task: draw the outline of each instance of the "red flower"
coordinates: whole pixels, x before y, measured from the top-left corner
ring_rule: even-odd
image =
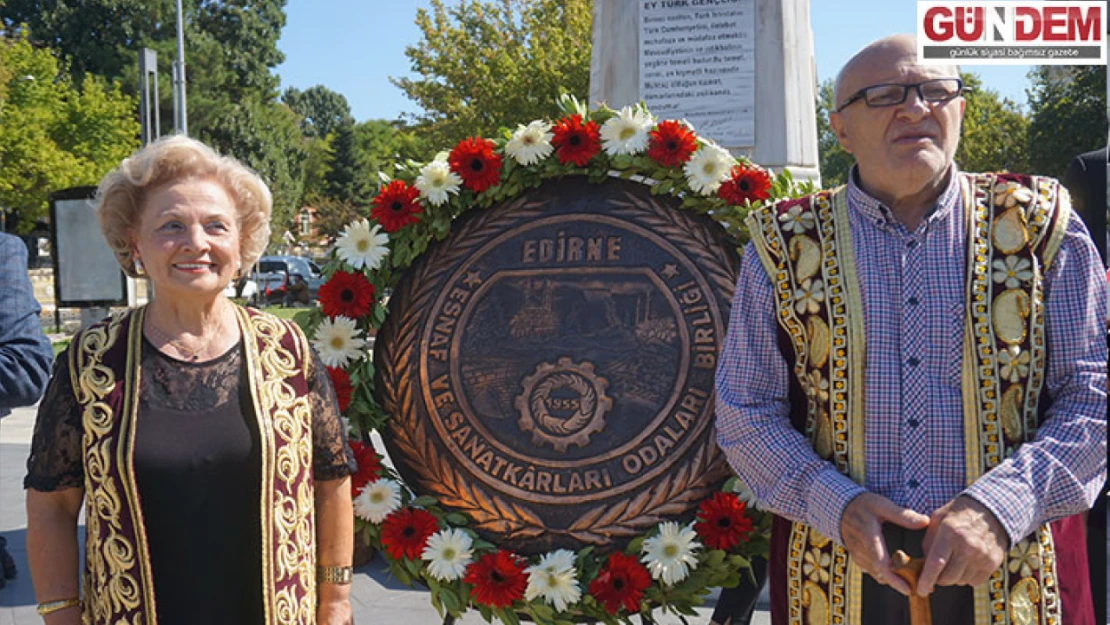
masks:
[[[353,388],[349,375],[344,369],[335,367],[326,367],[335,391],[341,413],[345,412],[349,406],[352,398]]]
[[[495,145],[492,141],[481,138],[469,138],[459,142],[449,154],[448,160],[451,170],[461,177],[465,186],[477,193],[481,192],[490,187],[495,186],[500,182],[501,157],[494,152]]]
[[[650,138],[647,155],[661,165],[667,167],[673,167],[678,166],[688,161],[696,150],[697,144],[694,134],[684,123],[672,120],[665,120],[658,123],[655,129],[649,133]]]
[[[694,528],[704,544],[713,549],[729,550],[746,540],[753,527],[751,520],[745,515],[746,503],[739,500],[736,495],[731,493],[717,492],[712,497],[705,500],[700,504]]]
[[[600,150],[599,128],[596,122],[590,120],[583,124],[581,115],[575,114],[558,121],[552,128],[553,137],[551,142],[555,149],[556,155],[560,163],[565,165],[569,163],[582,167]]]
[[[511,605],[513,601],[523,598],[528,579],[524,571],[526,562],[518,556],[508,551],[500,550],[494,553],[487,552],[476,561],[468,565],[463,581],[472,585],[471,598],[481,605],[496,608],[503,608]]]
[[[362,273],[353,273],[340,270],[335,272],[319,289],[318,294],[323,314],[331,318],[341,315],[356,320],[368,314],[373,303],[375,288]]]
[[[743,205],[749,202],[755,202],[768,199],[770,194],[771,180],[769,173],[761,167],[738,165],[732,169],[730,177],[722,183],[718,190],[718,196],[729,204],[735,206]]]
[[[381,524],[381,541],[388,554],[394,559],[408,558],[415,560],[420,558],[429,537],[438,530],[438,523],[434,516],[425,510],[416,508],[401,508],[389,514]]]
[[[387,233],[392,233],[407,225],[418,221],[416,215],[423,212],[417,201],[420,190],[400,180],[393,180],[381,189],[379,193],[373,200],[374,207],[371,211],[371,216],[375,218]]]
[[[610,614],[616,614],[622,606],[629,612],[638,612],[643,592],[651,583],[650,572],[633,556],[615,552],[610,555],[606,564],[588,587],[589,593],[597,599]]]
[[[366,485],[379,479],[382,471],[381,459],[372,445],[365,445],[358,441],[348,441],[352,450],[358,467],[356,472],[351,477],[352,497],[356,496]]]

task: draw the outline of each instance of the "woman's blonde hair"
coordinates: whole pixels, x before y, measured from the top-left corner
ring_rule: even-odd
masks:
[[[137,227],[148,195],[158,187],[189,179],[208,179],[221,184],[229,194],[237,209],[240,233],[240,255],[244,272],[254,265],[267,246],[270,233],[269,225],[272,209],[272,195],[263,180],[253,171],[234,158],[219,155],[207,145],[182,135],[173,135],[152,142],[122,161],[119,167],[105,175],[100,182],[96,196],[98,220],[101,230],[123,271],[131,277],[139,277],[134,266],[132,234]]]

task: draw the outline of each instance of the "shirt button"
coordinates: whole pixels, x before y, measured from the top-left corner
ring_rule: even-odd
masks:
[[[917,306],[919,303],[919,299],[916,297],[911,297],[907,300],[909,305],[913,306]]]
[[[915,357],[911,357],[907,360],[907,364],[912,367],[915,367],[920,364],[920,360]]]
[[[916,488],[920,485],[918,481],[914,479],[910,479],[909,481],[908,479],[907,485],[911,488]]]
[[[919,425],[919,421],[916,419],[910,418],[907,423],[911,428],[915,428]]]

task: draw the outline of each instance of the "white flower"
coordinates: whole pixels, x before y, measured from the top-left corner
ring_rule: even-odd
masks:
[[[746,482],[737,476],[734,476],[732,491],[740,501],[746,503],[748,509],[766,510],[759,503],[754,492]]]
[[[692,190],[705,196],[713,195],[729,175],[732,168],[735,164],[735,159],[728,151],[712,143],[708,143],[701,147],[686,164],[684,170],[689,185]]]
[[[803,208],[799,205],[794,205],[789,210],[778,215],[778,218],[782,224],[783,230],[787,232],[801,233],[808,229],[812,229],[815,225],[814,217],[812,213],[807,212],[803,213]]]
[[[388,253],[388,235],[380,231],[380,227],[377,223],[371,228],[368,220],[364,219],[347,225],[336,244],[338,255],[342,260],[355,269],[364,269],[373,270],[379,267]]]
[[[376,524],[381,522],[392,512],[400,507],[401,501],[399,483],[392,479],[382,478],[368,484],[361,489],[353,501],[354,512],[359,518]]]
[[[997,283],[1005,283],[1005,287],[1010,289],[1017,288],[1032,278],[1031,264],[1028,259],[1008,254],[1004,260],[994,260],[992,264],[994,270],[992,274],[993,281]]]
[[[581,598],[581,589],[578,583],[574,552],[561,549],[542,556],[539,563],[526,569],[529,575],[528,584],[525,591],[525,598],[530,601],[536,597],[540,597],[561,612]]]
[[[1008,568],[1011,574],[1017,574],[1020,572],[1021,577],[1031,577],[1034,571],[1040,570],[1041,566],[1041,559],[1039,549],[1039,543],[1035,540],[1025,540],[1018,543],[1009,553],[1009,559]]]
[[[816,583],[827,583],[829,578],[829,567],[831,560],[829,553],[823,553],[818,547],[804,553],[804,559],[803,572],[812,581]]]
[[[647,148],[649,141],[649,132],[655,122],[650,113],[638,106],[624,106],[616,115],[605,122],[600,129],[600,136],[604,150],[611,156],[623,154],[631,155],[643,152]]]
[[[696,534],[692,525],[681,526],[676,522],[665,522],[660,524],[659,534],[644,540],[642,561],[652,573],[653,579],[662,579],[667,586],[676,584],[686,578],[691,570],[697,568],[697,559],[695,553],[702,545],[695,540]]]
[[[812,314],[818,312],[820,308],[820,302],[825,301],[825,294],[823,288],[823,280],[808,278],[802,283],[800,288],[796,289],[794,293],[795,303],[795,309],[799,315],[807,311]]]
[[[365,341],[361,336],[361,331],[356,326],[355,320],[340,315],[332,319],[325,318],[317,328],[313,341],[313,345],[324,364],[331,367],[345,367],[350,362],[359,360],[365,353],[364,349]]]
[[[422,553],[422,559],[428,561],[428,571],[431,576],[440,581],[451,581],[462,577],[468,564],[472,561],[473,550],[471,537],[459,528],[448,528],[437,532],[430,537]]]
[[[535,120],[526,125],[519,125],[505,146],[505,152],[511,156],[521,165],[527,166],[537,163],[550,155],[553,150],[551,143],[553,135],[550,131],[551,125],[539,120]]]
[[[445,160],[435,159],[422,167],[414,185],[426,199],[434,206],[438,206],[448,201],[449,195],[458,193],[459,188],[462,183],[462,179],[450,169],[450,165]]]
[[[1019,203],[1025,204],[1033,199],[1033,192],[1028,188],[1016,182],[1011,181],[995,185],[994,190],[994,201],[995,205],[1009,208],[1014,206]]]
[[[1030,361],[1030,352],[1022,351],[1019,345],[1010,345],[1008,348],[1000,352],[998,356],[1000,367],[1000,371],[1002,378],[1011,382],[1019,382],[1028,372],[1028,365]]]

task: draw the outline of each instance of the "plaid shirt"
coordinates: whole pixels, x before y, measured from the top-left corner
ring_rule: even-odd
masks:
[[[865,484],[859,486],[816,455],[808,441],[790,425],[787,400],[790,365],[778,348],[773,288],[751,243],[746,248],[732,306],[732,317],[717,373],[717,438],[732,467],[750,486],[760,502],[782,516],[811,525],[826,536],[840,541],[840,517],[850,501],[865,490],[881,494],[898,504],[928,515],[962,493],[989,507],[1016,543],[1042,523],[1088,509],[1093,503],[1106,474],[1106,279],[1097,253],[1080,219],[1073,214],[1057,257],[1045,278],[1047,354],[1045,391],[1052,404],[1035,438],[970,486],[966,485],[961,388],[961,363],[965,322],[965,222],[958,179],[955,173],[930,214],[912,233],[893,217],[891,211],[856,185],[854,167],[847,190],[852,239],[862,297],[866,347],[865,400]]]

